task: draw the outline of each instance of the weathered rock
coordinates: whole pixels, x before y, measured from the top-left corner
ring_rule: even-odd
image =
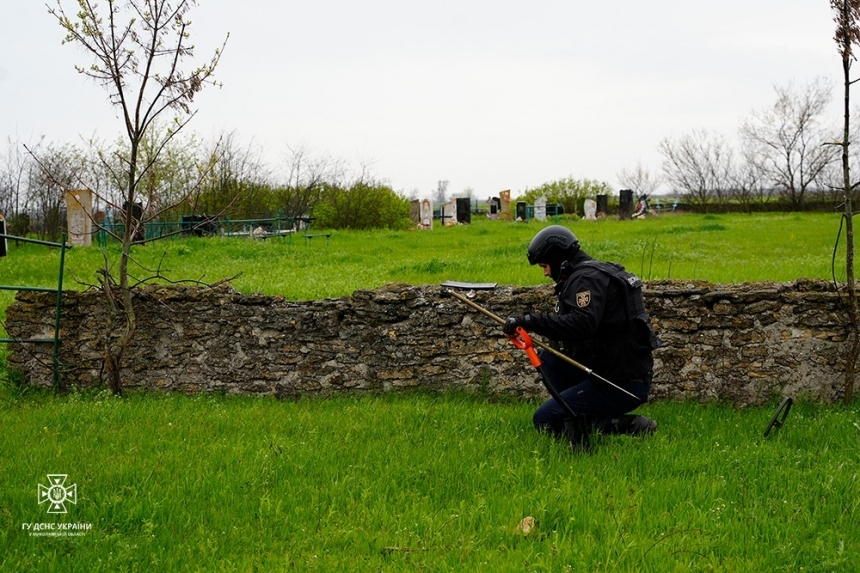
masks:
[[[138,329],[122,363],[123,382],[129,388],[189,392],[216,392],[284,396],[364,391],[384,391],[406,387],[442,390],[455,387],[491,393],[536,396],[545,392],[528,360],[505,339],[498,324],[445,294],[440,287],[391,284],[372,291],[362,290],[342,299],[294,302],[278,297],[240,295],[229,287],[203,288],[148,286],[135,292]],[[804,280],[783,284],[712,285],[698,281],[653,281],[646,286],[646,304],[665,347],[656,351],[652,400],[720,400],[740,405],[759,404],[783,393],[828,402],[838,400],[842,394],[847,333],[844,311],[832,283]],[[63,296],[60,357],[63,384],[87,387],[101,383],[105,309],[100,292],[66,292]],[[7,310],[8,334],[23,339],[50,336],[54,327],[54,295],[21,291]],[[492,291],[474,291],[474,301],[502,317],[551,310],[554,305],[551,286],[498,288]],[[9,366],[25,373],[32,384],[52,385],[51,345],[12,344]]]

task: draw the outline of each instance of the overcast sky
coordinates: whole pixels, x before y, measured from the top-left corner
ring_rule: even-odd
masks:
[[[733,138],[743,117],[774,102],[774,85],[803,84],[821,75],[838,87],[842,68],[833,41],[832,15],[827,0],[547,0],[438,0],[417,2],[406,0],[201,0],[190,16],[199,60],[207,59],[229,31],[230,37],[216,76],[224,87],[204,91],[196,101],[199,112],[189,128],[207,140],[232,131],[241,143],[259,145],[273,169],[285,158],[287,146],[308,146],[315,154],[336,156],[354,165],[369,164],[374,175],[407,194],[429,195],[439,180],[449,180],[452,193],[470,187],[480,199],[508,189],[516,192],[567,176],[605,181],[618,189],[617,173],[640,164],[656,174],[660,169],[659,140],[704,128]],[[73,65],[90,63],[74,45],[62,45],[63,32],[40,0],[3,0],[0,30],[0,135],[21,141],[75,142],[92,134],[111,141],[122,132],[105,90],[76,72]],[[76,1],[64,0],[68,12],[74,13]],[[834,121],[840,119],[834,96]]]

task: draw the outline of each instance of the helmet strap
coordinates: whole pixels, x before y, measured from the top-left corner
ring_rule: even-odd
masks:
[[[567,260],[563,260],[559,267],[558,274],[558,282],[564,281],[572,274],[573,270],[573,265]]]

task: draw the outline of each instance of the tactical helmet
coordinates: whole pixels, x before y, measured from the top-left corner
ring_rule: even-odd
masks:
[[[531,265],[543,263],[553,266],[576,253],[579,249],[579,242],[575,235],[566,227],[559,225],[551,225],[538,232],[532,240],[528,248],[527,255],[528,260]]]

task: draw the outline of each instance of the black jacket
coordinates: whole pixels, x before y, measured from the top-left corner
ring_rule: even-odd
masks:
[[[532,314],[527,329],[560,343],[562,351],[600,375],[616,383],[621,383],[632,379],[643,380],[653,369],[652,349],[658,345],[650,326],[650,320],[645,312],[640,281],[621,266],[596,261],[580,250],[571,259],[556,285],[557,304],[556,313]]]

